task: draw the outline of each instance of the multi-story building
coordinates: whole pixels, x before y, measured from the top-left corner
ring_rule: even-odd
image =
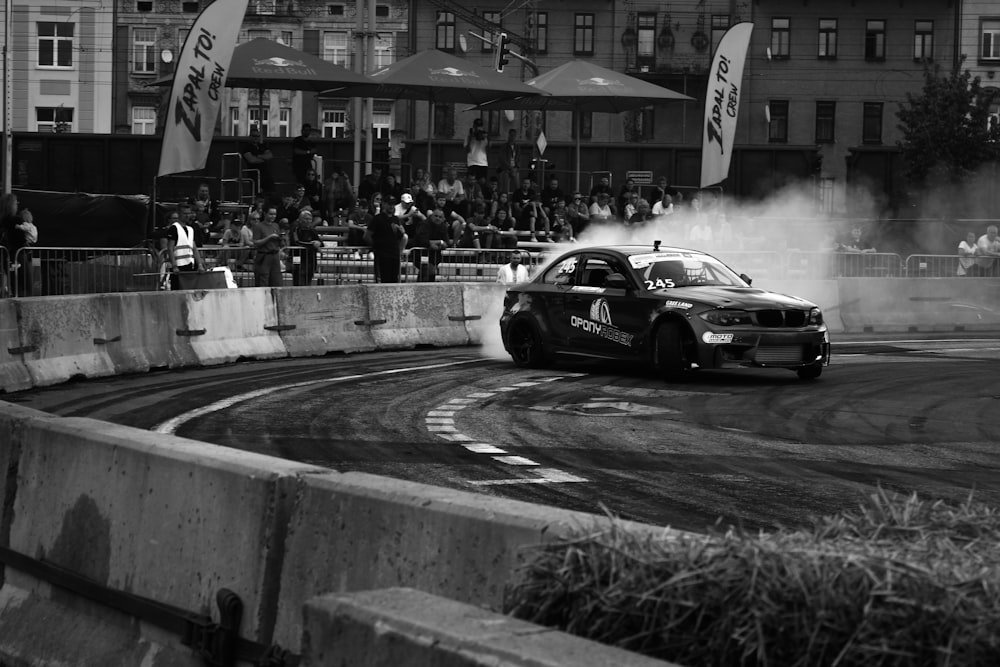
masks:
[[[454,53],[475,66],[489,66],[494,56],[489,40],[500,28],[507,32],[520,59],[513,59],[504,74],[524,80],[576,57],[669,87],[697,99],[620,114],[580,114],[578,124],[570,112],[484,112],[487,129],[499,139],[514,127],[528,143],[543,129],[551,151],[568,150],[579,132],[587,166],[623,171],[623,167],[651,169],[678,183],[692,183],[698,170],[705,87],[713,50],[728,27],[743,20],[755,25],[747,57],[734,163],[727,188],[740,195],[768,193],[788,179],[814,178],[823,210],[842,211],[849,206],[853,184],[869,182],[890,197],[902,187],[895,147],[899,137],[895,112],[908,93],[920,93],[925,64],[969,68],[991,90],[1000,64],[1000,15],[994,0],[880,0],[829,2],[794,0],[712,0],[654,1],[532,0],[517,4],[487,0],[471,6],[458,0],[376,0],[376,25],[367,26],[368,3],[349,0],[251,0],[239,38],[269,37],[351,68],[362,58],[367,72],[420,50],[436,48]],[[40,133],[57,128],[79,133],[156,134],[161,126],[166,90],[148,84],[170,74],[187,31],[207,0],[80,0],[71,4],[42,0],[13,0],[12,61],[13,130]],[[252,123],[264,125],[270,137],[294,136],[301,122],[309,122],[331,138],[350,137],[355,121],[352,102],[281,90],[267,90],[262,118],[255,90],[226,90],[217,132],[224,137],[244,136]],[[437,104],[428,124],[429,104],[376,99],[371,123],[376,141],[385,141],[392,129],[402,130],[418,151],[431,131],[440,162],[461,155],[458,141],[472,120],[466,109]],[[373,58],[361,57],[370,40]]]
[[[44,0],[15,0],[10,3],[10,30],[4,37],[10,77],[5,83],[7,98],[11,103],[9,116],[12,130],[105,133],[111,132],[110,98],[112,90],[111,63],[113,49],[112,28],[112,13],[108,3],[97,0],[58,3]]]

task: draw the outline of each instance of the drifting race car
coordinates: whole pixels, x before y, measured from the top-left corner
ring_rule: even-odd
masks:
[[[650,362],[669,380],[691,369],[750,367],[791,369],[805,380],[818,378],[829,361],[830,349],[828,332],[820,308],[805,300],[751,287],[750,278],[736,273],[716,258],[696,250],[660,247],[659,240],[652,246],[609,246],[582,248],[563,253],[532,280],[508,288],[500,322],[503,345],[518,367],[542,367],[552,362],[558,354]]]

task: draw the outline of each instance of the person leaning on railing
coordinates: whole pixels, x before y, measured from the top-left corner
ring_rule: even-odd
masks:
[[[979,274],[979,268],[975,258],[978,253],[978,250],[975,233],[971,231],[967,233],[965,240],[961,241],[958,246],[957,253],[959,257],[956,275],[961,276],[975,276]]]
[[[996,276],[998,272],[998,264],[1000,256],[1000,236],[998,236],[998,228],[994,224],[987,227],[986,233],[979,238],[977,242],[977,262],[979,269],[980,275],[992,276]]]

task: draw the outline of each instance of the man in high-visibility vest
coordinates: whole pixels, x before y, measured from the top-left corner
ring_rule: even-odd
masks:
[[[171,290],[180,289],[179,272],[205,272],[206,268],[195,241],[195,233],[190,223],[194,216],[192,208],[189,204],[183,203],[178,205],[176,213],[172,213],[169,219],[171,223],[167,229],[168,255],[171,263],[170,286]]]

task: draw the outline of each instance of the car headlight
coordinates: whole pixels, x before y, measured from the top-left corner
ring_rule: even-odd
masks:
[[[699,314],[701,318],[714,325],[721,326],[727,326],[748,325],[752,323],[751,317],[749,312],[743,310],[727,309],[718,309]]]
[[[818,308],[813,308],[809,310],[808,323],[810,325],[818,326],[823,324],[823,318],[822,311]]]

